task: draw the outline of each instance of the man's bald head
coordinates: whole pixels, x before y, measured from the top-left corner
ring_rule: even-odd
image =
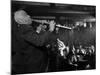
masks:
[[[32,20],[28,14],[23,10],[18,10],[20,11],[16,11],[14,14],[14,17],[15,21],[19,24],[31,24],[32,22]]]

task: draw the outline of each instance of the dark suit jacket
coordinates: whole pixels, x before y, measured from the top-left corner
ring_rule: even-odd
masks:
[[[40,72],[44,71],[43,68],[42,68],[45,63],[45,59],[46,55],[45,54],[45,50],[43,50],[43,47],[47,42],[51,34],[49,31],[45,32],[41,34],[37,34],[34,29],[31,25],[20,25],[18,28],[18,24],[13,20],[12,21],[12,32],[11,30],[12,34],[12,72],[17,73],[21,73],[36,72]]]

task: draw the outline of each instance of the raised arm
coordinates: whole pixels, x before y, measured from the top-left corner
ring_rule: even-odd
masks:
[[[39,34],[35,32],[37,31],[33,30],[34,29],[30,26],[21,25],[19,29],[20,33],[21,31],[21,36],[24,40],[25,38],[25,41],[27,41],[31,43],[32,44],[37,45],[35,46],[40,46],[44,45],[44,43],[48,40],[48,36],[50,36],[51,32],[49,31],[47,31],[42,34]]]

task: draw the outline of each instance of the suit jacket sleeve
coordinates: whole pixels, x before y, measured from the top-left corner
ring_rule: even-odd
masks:
[[[33,26],[25,25],[21,25],[19,28],[20,34],[21,32],[21,37],[25,40],[35,45],[36,46],[43,46],[44,44],[48,39],[48,37],[50,33],[49,31],[45,32],[42,34],[37,34],[36,31],[31,27]]]

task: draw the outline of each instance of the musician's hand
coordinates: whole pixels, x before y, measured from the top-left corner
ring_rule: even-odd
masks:
[[[14,13],[14,17],[15,21],[19,24],[31,24],[32,22],[32,20],[28,14],[23,10],[19,10]]]
[[[54,20],[53,20],[49,22],[49,31],[52,31],[50,32],[54,31],[56,23],[55,24]]]

